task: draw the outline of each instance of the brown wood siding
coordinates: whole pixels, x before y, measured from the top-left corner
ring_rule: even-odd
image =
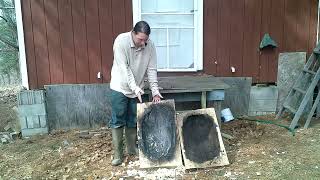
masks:
[[[109,82],[113,58],[112,51],[112,46],[114,39],[119,33],[129,31],[132,27],[132,0],[22,0],[23,21],[24,27],[29,84],[31,89],[42,88],[44,84],[77,83],[94,83]],[[206,74],[218,76],[248,76],[253,77],[255,83],[276,83],[278,58],[279,52],[306,51],[310,54],[315,46],[316,38],[317,14],[318,0],[204,0],[204,11],[203,15],[204,25],[203,71],[192,73],[159,73],[160,76],[179,75],[199,75]],[[259,51],[259,46],[261,39],[266,32],[279,44],[278,48]],[[97,79],[97,72],[102,72],[102,79]],[[235,67],[235,73],[231,73],[231,67]]]
[[[31,5],[30,0],[23,0],[25,1],[21,1],[23,21],[24,31],[25,42],[26,58],[27,68],[28,72],[29,84],[30,89],[36,89],[38,86],[38,82],[36,64],[35,60],[34,45],[34,36],[32,24],[31,7]]]
[[[110,82],[110,72],[113,60],[112,45],[115,38],[118,34],[132,29],[132,0],[22,0],[22,7],[23,20],[26,48],[27,64],[29,79],[29,85],[31,89],[42,88],[46,84],[88,83]],[[102,72],[102,79],[97,79],[97,72]]]
[[[316,41],[317,19],[317,12],[318,4],[317,0],[220,0],[204,0],[204,11],[203,15],[204,25],[204,63],[204,70],[196,73],[160,73],[160,76],[181,75],[198,75],[207,74],[217,76],[246,76],[253,77],[254,83],[272,83],[276,82],[277,74],[278,56],[280,52],[300,51],[304,51],[310,54],[315,46]],[[272,49],[269,48],[259,51],[259,45],[262,38],[265,33],[269,33],[272,38],[276,41],[279,47]],[[236,67],[236,73],[231,73],[231,67]]]
[[[77,83],[90,83],[90,75],[89,66],[88,49],[86,29],[86,18],[85,1],[83,0],[73,0],[71,1],[72,7],[72,13],[74,32],[74,36],[73,34],[74,40],[75,49],[76,69],[76,75]]]

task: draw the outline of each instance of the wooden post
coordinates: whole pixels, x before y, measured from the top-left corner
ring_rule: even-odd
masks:
[[[216,115],[219,126],[220,128],[221,126],[221,102],[223,101],[213,101],[213,106],[215,110]]]
[[[204,109],[206,108],[206,91],[202,91],[201,98],[201,108]]]

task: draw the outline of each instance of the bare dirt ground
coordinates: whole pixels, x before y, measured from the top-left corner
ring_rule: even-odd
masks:
[[[285,129],[274,125],[258,124],[257,123],[243,120],[235,120],[222,126],[222,131],[234,137],[232,140],[224,139],[224,143],[227,150],[228,157],[231,163],[229,166],[216,168],[185,170],[182,168],[170,169],[162,168],[147,170],[139,168],[139,162],[137,158],[131,157],[126,157],[125,163],[119,167],[112,167],[110,164],[112,151],[111,144],[111,134],[109,129],[103,128],[94,130],[90,130],[91,138],[79,138],[79,130],[65,131],[56,131],[49,135],[38,136],[28,139],[18,140],[12,143],[0,146],[0,179],[110,179],[197,179],[315,179],[320,178],[320,125],[315,124],[310,129],[298,129],[295,136],[294,136]],[[260,117],[261,118],[270,119],[270,117]]]
[[[223,139],[225,144],[229,160],[231,164],[224,167],[201,169],[186,170],[182,168],[169,169],[165,168],[143,169],[139,169],[139,162],[137,157],[126,157],[125,162],[119,167],[113,167],[110,165],[112,152],[111,135],[110,131],[106,128],[94,129],[90,130],[90,136],[82,139],[79,135],[80,130],[60,131],[56,131],[48,135],[37,136],[26,139],[19,139],[8,144],[0,144],[0,179],[104,179],[219,179],[320,179],[320,124],[318,119],[314,119],[311,128],[307,129],[297,129],[295,137],[287,130],[278,126],[237,119],[228,123],[222,125],[222,132],[226,133],[234,137],[234,139]],[[9,122],[16,127],[17,117],[15,116],[16,98],[15,94],[20,88],[0,89],[0,133]],[[273,119],[273,116],[264,116],[262,117],[255,117],[261,119]],[[281,124],[288,124],[288,120],[282,120]]]

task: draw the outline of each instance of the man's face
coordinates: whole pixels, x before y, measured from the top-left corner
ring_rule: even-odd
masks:
[[[138,32],[137,34],[134,32],[132,33],[133,39],[135,46],[140,47],[144,46],[146,43],[149,37],[149,36],[144,33]]]

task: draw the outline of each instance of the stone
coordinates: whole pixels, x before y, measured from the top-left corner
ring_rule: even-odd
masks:
[[[12,128],[10,123],[8,123],[4,128],[5,131],[12,131]]]
[[[93,135],[94,134],[90,134],[89,131],[85,130],[84,131],[80,131],[79,134],[79,138],[90,139]]]
[[[19,138],[20,134],[20,132],[14,132],[10,133],[10,138],[13,140],[15,140]]]
[[[278,98],[277,109],[278,111],[281,107],[290,90],[290,89],[293,85],[298,77],[304,66],[306,61],[306,52],[291,52],[289,53],[281,53],[279,54],[278,65],[277,86],[278,90]]]
[[[1,139],[1,143],[4,144],[8,144],[9,142],[6,138],[2,137]]]

